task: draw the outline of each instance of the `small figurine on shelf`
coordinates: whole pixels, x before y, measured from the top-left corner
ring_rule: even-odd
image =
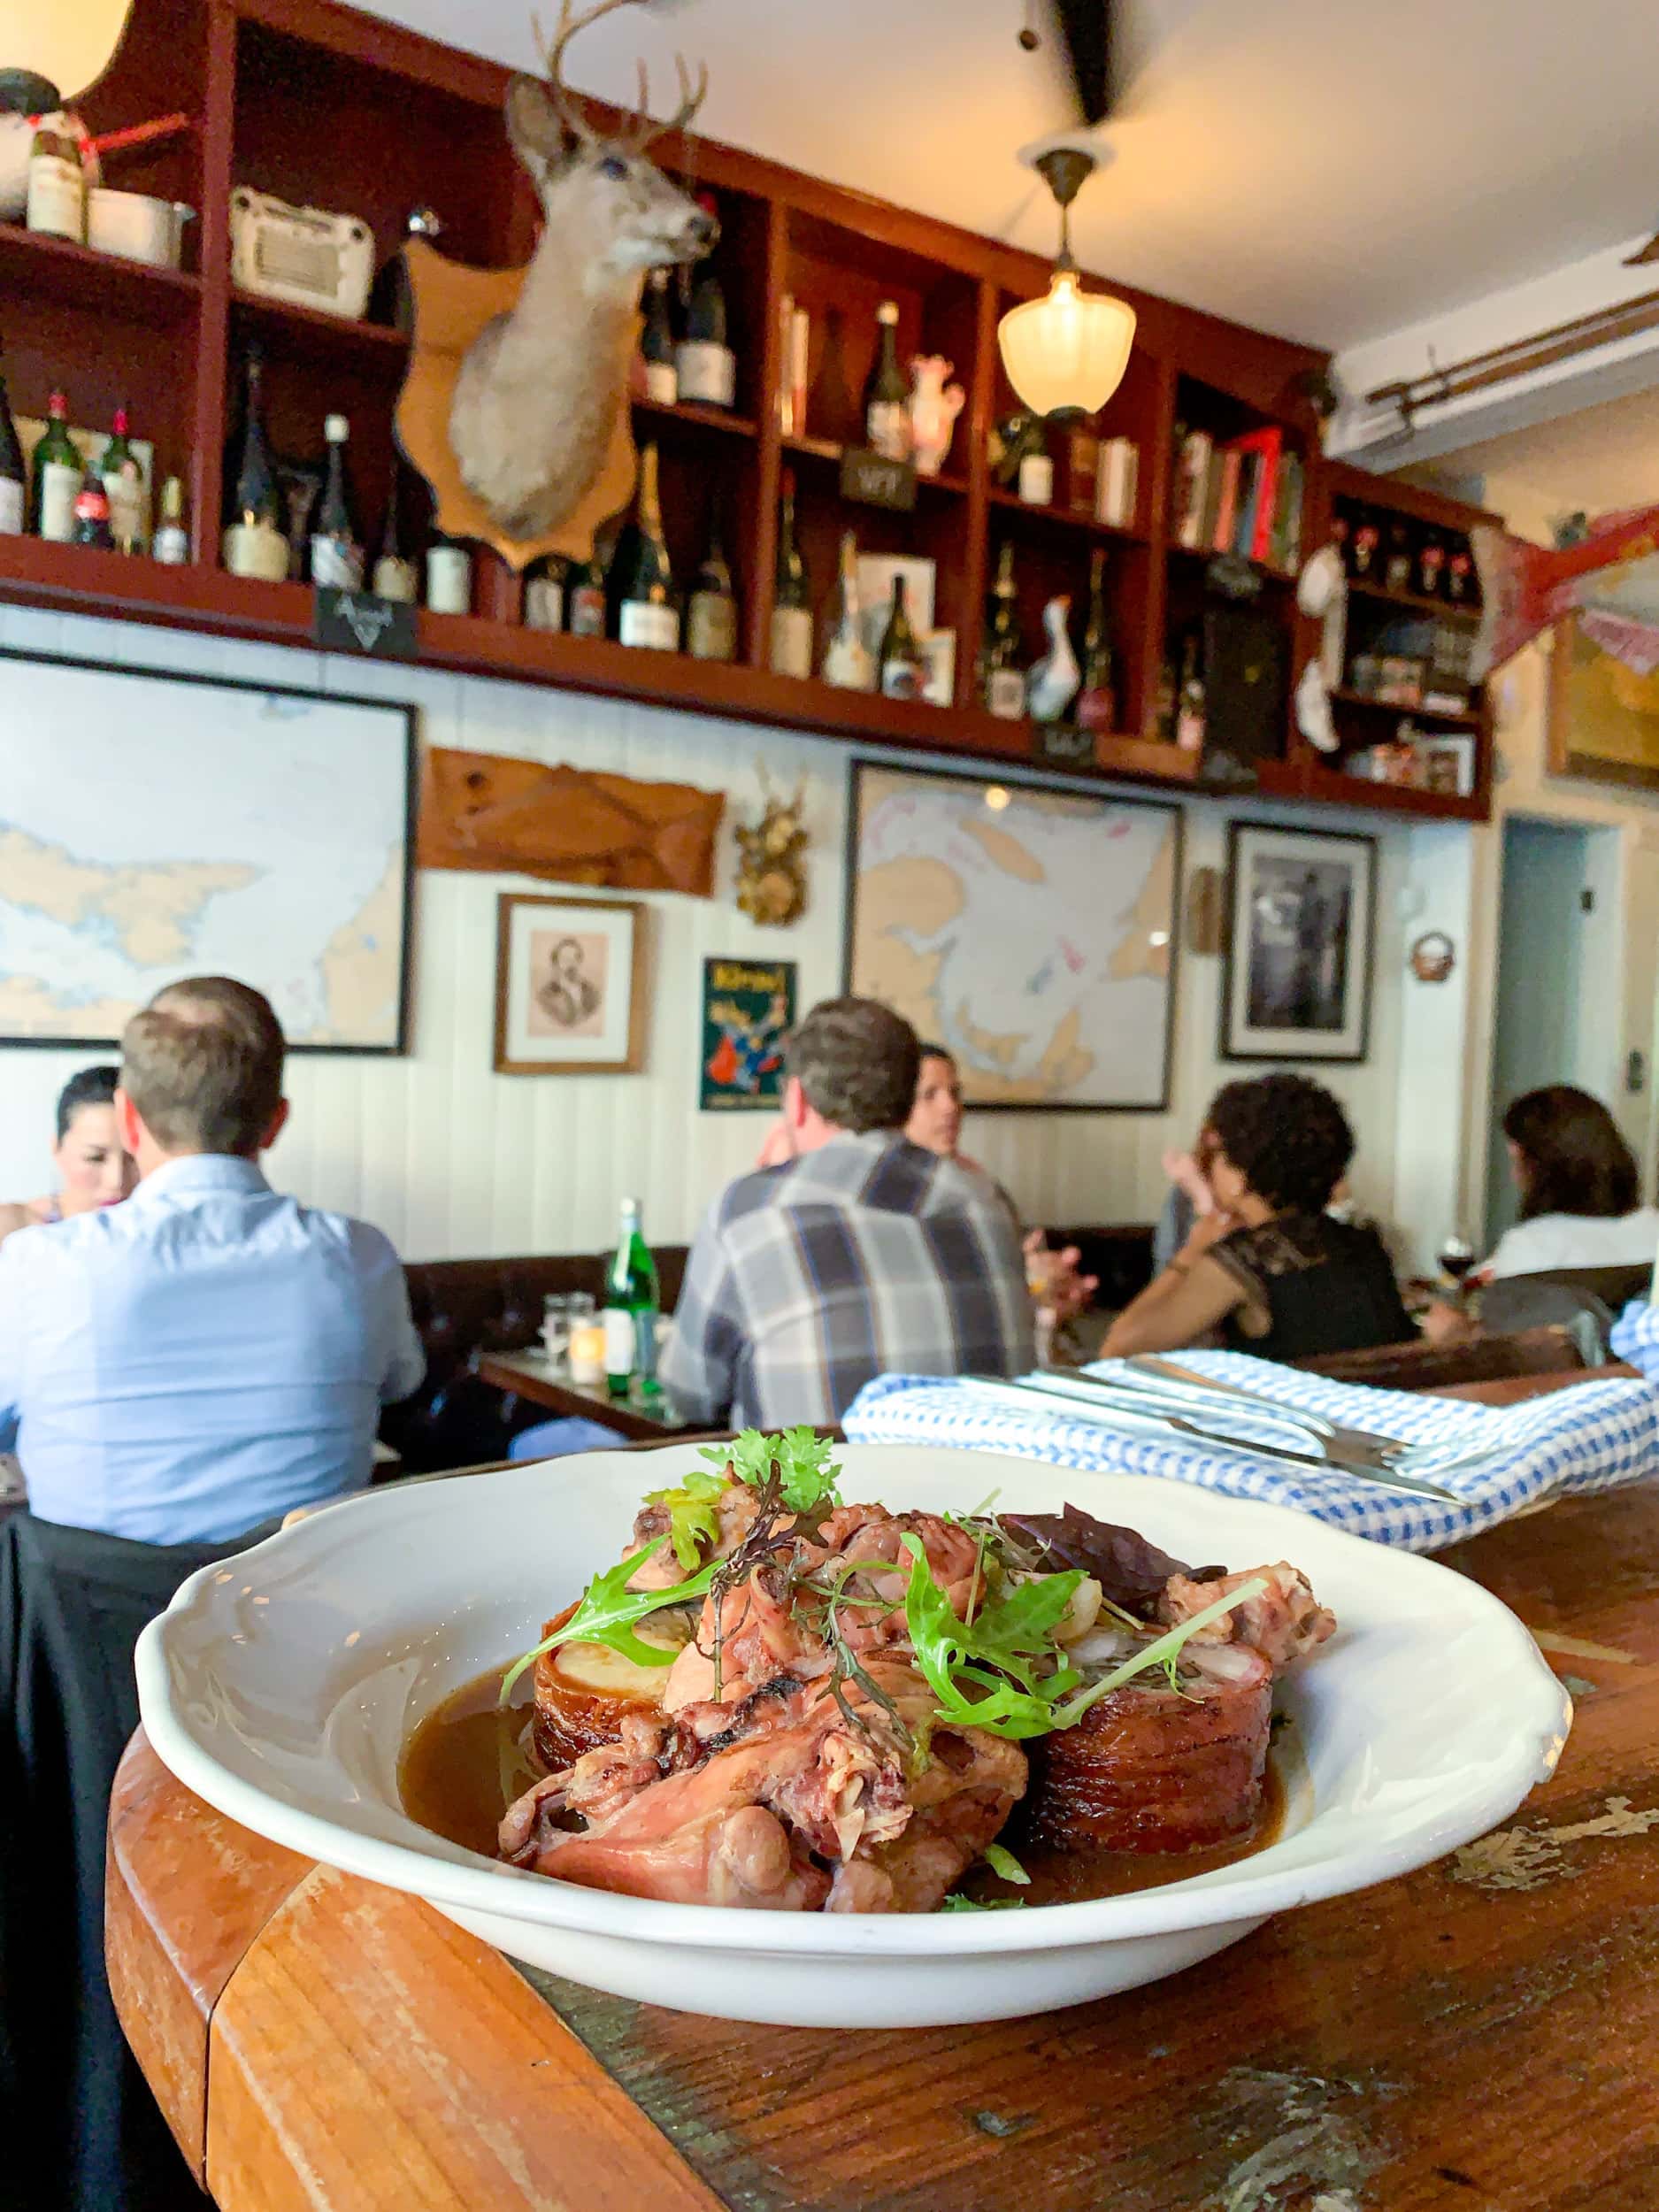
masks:
[[[1047,724],[1060,721],[1074,697],[1081,682],[1081,672],[1069,633],[1070,596],[1062,595],[1050,599],[1043,610],[1042,622],[1050,649],[1032,666],[1027,681],[1027,710],[1033,719]]]
[[[1018,410],[995,425],[988,438],[988,457],[993,476],[1002,488],[1011,488],[1018,476],[1023,461],[1045,450],[1045,434],[1042,420],[1028,410]]]
[[[913,464],[918,474],[930,477],[938,475],[951,444],[956,418],[965,403],[965,394],[960,383],[946,381],[952,376],[953,364],[941,356],[913,357],[910,363],[913,384],[910,404]]]

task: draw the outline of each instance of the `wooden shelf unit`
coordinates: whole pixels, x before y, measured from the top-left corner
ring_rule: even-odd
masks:
[[[1140,320],[1129,371],[1093,430],[1136,440],[1140,484],[1131,527],[1105,526],[1066,503],[1064,438],[1054,437],[1056,504],[1032,508],[991,478],[989,435],[1014,406],[995,339],[1001,313],[1048,288],[1045,260],[712,142],[667,137],[654,150],[662,165],[716,195],[722,228],[716,253],[740,366],[734,410],[634,401],[636,435],[659,443],[670,548],[680,576],[695,567],[716,501],[743,608],[740,660],[725,666],[522,628],[520,580],[480,551],[471,616],[419,616],[421,660],[463,672],[601,692],[891,746],[1012,764],[1035,757],[1031,725],[995,719],[973,703],[986,592],[1003,540],[1014,541],[1022,630],[1034,658],[1043,602],[1068,592],[1079,631],[1093,552],[1103,549],[1123,732],[1099,743],[1093,773],[1189,787],[1202,780],[1196,760],[1154,734],[1157,684],[1172,608],[1191,607],[1204,588],[1201,563],[1168,540],[1172,430],[1195,394],[1220,426],[1274,421],[1308,466],[1303,550],[1317,544],[1339,495],[1417,510],[1429,497],[1323,461],[1305,381],[1324,354],[1118,285]],[[231,283],[228,197],[240,183],[370,220],[382,259],[398,242],[408,208],[425,201],[445,218],[444,250],[482,265],[518,266],[533,250],[540,211],[500,123],[509,73],[489,62],[326,0],[138,0],[116,61],[82,106],[95,132],[178,108],[192,114],[192,132],[122,164],[119,182],[196,205],[183,273],[160,272],[0,226],[0,334],[14,409],[35,416],[61,380],[76,424],[98,428],[124,403],[164,473],[187,476],[195,553],[182,569],[18,538],[0,539],[0,599],[279,642],[310,641],[310,591],[230,578],[219,565],[223,454],[237,418],[242,349],[257,335],[265,356],[268,427],[285,457],[319,459],[325,412],[348,414],[360,525],[374,543],[393,465],[392,421],[409,346],[402,332],[252,297]],[[767,664],[780,472],[796,477],[798,529],[818,599],[828,596],[841,531],[853,527],[864,550],[928,554],[938,564],[935,623],[956,633],[956,704],[947,710],[775,676]],[[942,352],[967,395],[942,475],[919,480],[915,511],[901,515],[843,501],[838,474],[874,345],[876,303],[898,302],[900,352]],[[1296,736],[1286,702],[1284,757],[1259,764],[1263,794],[1440,814],[1447,800],[1333,774]],[[786,294],[812,315],[807,421],[790,437],[780,431],[779,307]],[[1284,579],[1264,572],[1263,601],[1292,630],[1292,681],[1317,639]],[[1474,511],[1432,501],[1447,527],[1467,529]],[[420,525],[419,487],[405,477],[405,524]],[[1477,802],[1485,812],[1490,747],[1483,734]]]

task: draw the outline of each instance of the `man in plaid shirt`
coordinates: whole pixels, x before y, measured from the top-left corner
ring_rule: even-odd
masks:
[[[915,1094],[921,1048],[911,1025],[879,1002],[849,996],[818,1004],[787,1044],[784,1122],[793,1157],[737,1179],[713,1204],[693,1244],[661,1379],[677,1409],[690,1420],[742,1427],[835,1423],[864,1382],[883,1372],[1019,1374],[1033,1363],[1033,1320],[1017,1226],[1002,1195],[985,1174],[912,1144],[902,1133]]]

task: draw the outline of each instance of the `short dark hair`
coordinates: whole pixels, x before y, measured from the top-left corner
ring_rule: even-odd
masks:
[[[918,1047],[918,1059],[937,1058],[943,1060],[955,1069],[958,1064],[956,1054],[940,1042],[929,1041],[920,1041]]]
[[[281,1102],[285,1040],[274,1011],[262,993],[228,977],[201,977],[170,985],[128,1022],[122,1041],[121,1085],[157,1142],[168,1150],[250,1156],[257,1150]]]
[[[113,1064],[104,1064],[84,1068],[68,1080],[59,1093],[56,1105],[57,1141],[61,1144],[68,1133],[76,1113],[84,1107],[111,1105],[121,1071]]]
[[[1640,1173],[1636,1159],[1604,1104],[1574,1086],[1558,1084],[1541,1087],[1516,1098],[1503,1114],[1502,1132],[1517,1148],[1525,1163],[1520,1210],[1523,1220],[1554,1212],[1581,1217],[1612,1217],[1632,1213],[1640,1204]]]
[[[922,1050],[911,1025],[891,1009],[872,999],[846,996],[818,1002],[798,1025],[785,1045],[787,1072],[800,1082],[808,1103],[828,1122],[854,1133],[902,1126],[912,1110]]]
[[[1228,1161],[1241,1173],[1254,1194],[1277,1209],[1317,1213],[1324,1209],[1351,1161],[1355,1147],[1352,1131],[1337,1099],[1319,1084],[1299,1073],[1281,1072],[1230,1083],[1216,1094],[1205,1117]]]

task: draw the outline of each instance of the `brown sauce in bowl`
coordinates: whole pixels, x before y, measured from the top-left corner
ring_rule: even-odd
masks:
[[[523,1676],[514,1704],[503,1709],[498,1701],[503,1666],[478,1678],[444,1700],[413,1732],[400,1761],[399,1789],[404,1809],[415,1823],[465,1847],[495,1857],[498,1822],[509,1804],[537,1778],[524,1743],[532,1705],[531,1675]],[[1252,1830],[1217,1846],[1185,1852],[1064,1852],[1024,1842],[1017,1808],[1001,1839],[1032,1878],[1026,1888],[1006,1883],[982,1863],[959,1883],[958,1891],[979,1901],[1020,1899],[1029,1905],[1080,1901],[1167,1885],[1235,1863],[1276,1841],[1286,1814],[1286,1793],[1275,1758],[1270,1754],[1261,1815]]]

